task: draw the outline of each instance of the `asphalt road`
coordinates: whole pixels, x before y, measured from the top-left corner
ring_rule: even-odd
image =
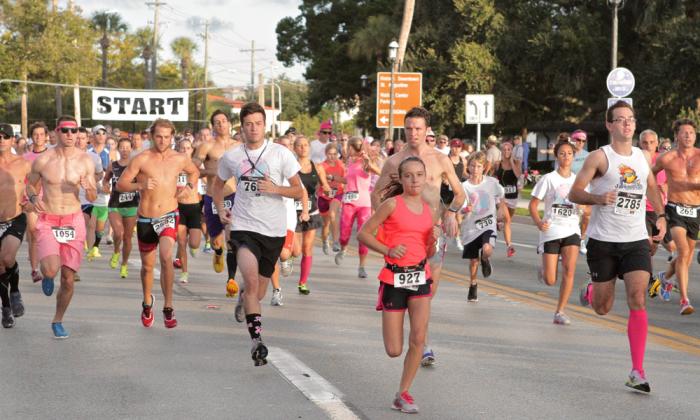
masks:
[[[263,336],[271,351],[267,367],[253,367],[247,329],[232,318],[235,300],[224,297],[224,276],[211,271],[211,255],[201,254],[191,265],[189,285],[176,285],[175,308],[179,326],[167,331],[162,324],[162,297],[156,288],[156,322],[151,330],[142,327],[139,319],[141,297],[136,254],[127,280],[108,268],[109,247],[102,245],[103,258],[83,265],[75,296],[63,323],[72,335],[68,340],[54,340],[49,326],[56,299],[43,296],[39,285],[31,283],[24,244],[20,252],[21,283],[27,312],[13,329],[0,331],[0,419],[168,419],[213,418],[247,419],[398,418],[405,416],[389,408],[400,377],[403,358],[391,359],[384,353],[379,312],[375,312],[379,258],[370,257],[369,279],[356,278],[356,256],[348,256],[339,268],[316,247],[309,296],[297,295],[298,263],[292,276],[283,279],[284,307],[269,307],[270,292],[263,302]],[[655,300],[649,303],[650,335],[645,366],[653,391],[647,396],[628,390],[623,384],[630,369],[623,285],[617,289],[617,302],[611,315],[602,318],[575,304],[575,293],[568,311],[573,324],[566,327],[551,324],[558,289],[540,285],[535,278],[537,234],[533,226],[516,224],[513,231],[518,255],[507,260],[502,242],[498,246],[493,278],[480,282],[479,303],[466,303],[466,265],[453,246],[445,263],[446,273],[433,304],[429,338],[439,360],[433,368],[421,368],[411,391],[425,419],[497,418],[649,418],[700,419],[700,325],[697,314],[681,318],[675,294],[673,304]],[[698,302],[697,271],[695,264],[691,276],[691,301]],[[585,258],[580,258],[576,279],[577,286],[585,281]],[[659,267],[666,257],[661,252],[654,262]]]

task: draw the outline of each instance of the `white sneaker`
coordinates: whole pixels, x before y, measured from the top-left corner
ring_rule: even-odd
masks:
[[[291,258],[285,261],[280,260],[281,274],[285,277],[289,276],[292,273],[293,269],[292,259]]]
[[[179,279],[180,283],[185,284],[189,283],[188,282],[188,272],[182,272]]]
[[[457,238],[456,241],[456,248],[461,252],[465,251],[464,250],[464,247],[459,238]]]
[[[341,250],[337,253],[336,254],[334,259],[336,265],[341,265],[344,258],[345,251]]]
[[[586,241],[585,239],[582,239],[580,244],[580,248],[579,252],[581,255],[585,255],[587,254]]]
[[[282,300],[283,296],[282,297],[281,289],[273,289],[273,291],[271,301],[271,306],[283,306]]]

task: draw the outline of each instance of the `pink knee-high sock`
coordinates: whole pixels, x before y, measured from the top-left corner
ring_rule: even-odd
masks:
[[[648,321],[646,308],[639,310],[630,310],[628,322],[628,336],[633,369],[634,369],[644,375],[643,365],[648,329]]]
[[[301,263],[300,275],[299,284],[306,284],[309,275],[311,270],[312,262],[312,256],[302,256]]]

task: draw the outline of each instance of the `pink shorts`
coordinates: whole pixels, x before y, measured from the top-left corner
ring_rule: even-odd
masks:
[[[69,268],[77,272],[80,267],[83,255],[84,244],[86,236],[86,229],[82,211],[80,210],[72,214],[62,215],[56,215],[44,213],[39,214],[36,229],[36,244],[38,253],[38,257],[40,261],[49,256],[59,256],[61,265]],[[59,239],[67,241],[65,243],[59,242]]]

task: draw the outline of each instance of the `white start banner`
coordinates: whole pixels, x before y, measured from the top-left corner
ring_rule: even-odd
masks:
[[[129,91],[123,90],[100,90],[94,89],[92,93],[92,119],[99,121],[152,121],[158,118],[164,118],[173,121],[188,121],[188,107],[189,91],[172,91],[138,90]]]

